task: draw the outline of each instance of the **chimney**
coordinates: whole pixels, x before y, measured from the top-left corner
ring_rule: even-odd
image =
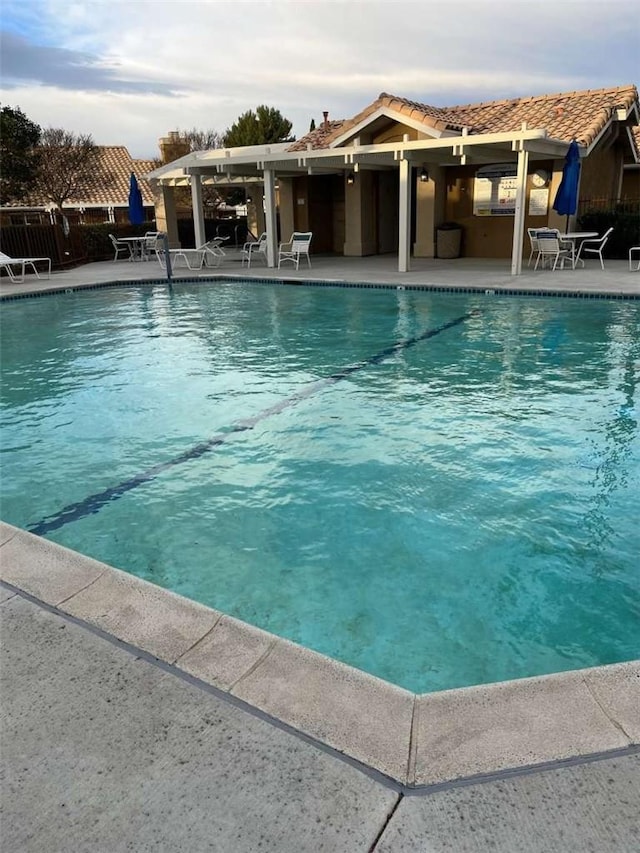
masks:
[[[171,131],[164,137],[159,139],[160,158],[163,166],[189,153],[190,149],[189,142],[176,131]]]
[[[323,111],[323,129],[328,129],[329,125],[328,117],[329,113],[328,111]]]

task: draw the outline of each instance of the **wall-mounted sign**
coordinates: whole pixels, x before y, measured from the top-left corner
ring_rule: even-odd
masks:
[[[531,189],[529,197],[529,210],[528,212],[530,216],[546,216],[548,211],[549,188],[541,188],[539,189]]]
[[[482,167],[476,172],[474,184],[474,215],[483,216],[514,215],[515,209],[517,182],[516,177],[517,173],[515,164],[498,164]]]

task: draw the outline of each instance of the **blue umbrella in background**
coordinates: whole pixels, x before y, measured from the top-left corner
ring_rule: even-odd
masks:
[[[577,207],[580,170],[580,155],[578,143],[573,139],[566,154],[561,182],[552,207],[561,215],[567,215],[567,230],[569,225],[569,217],[575,214]]]
[[[128,216],[129,220],[132,225],[141,225],[145,220],[145,216],[143,202],[141,192],[135,174],[131,171],[130,180],[130,185],[128,203]]]

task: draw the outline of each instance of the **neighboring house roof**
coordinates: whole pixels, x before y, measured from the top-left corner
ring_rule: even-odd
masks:
[[[377,100],[349,120],[330,122],[328,128],[323,127],[303,137],[290,147],[290,151],[304,151],[309,143],[312,148],[328,148],[338,139],[343,139],[350,129],[359,127],[370,117],[383,110],[405,117],[414,125],[421,124],[428,130],[449,134],[458,134],[466,127],[469,134],[480,134],[519,131],[525,122],[528,128],[546,129],[549,137],[568,142],[575,138],[581,145],[589,147],[596,140],[619,110],[638,110],[638,92],[634,84],[618,87],[520,98],[446,107],[435,107],[382,92]]]
[[[137,177],[145,206],[153,206],[154,202],[153,194],[144,176],[157,167],[157,161],[133,159],[125,146],[99,146],[99,165],[93,176],[81,188],[77,194],[64,204],[68,207],[120,207],[128,205],[129,182],[132,171]],[[7,204],[6,208],[45,208],[49,202],[45,197],[30,194],[29,198]]]

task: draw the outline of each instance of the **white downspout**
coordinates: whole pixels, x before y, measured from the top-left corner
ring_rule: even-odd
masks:
[[[529,155],[528,150],[522,149],[518,151],[516,187],[515,214],[514,218],[511,275],[520,275],[522,270],[522,258],[526,199],[526,185]]]
[[[399,163],[399,237],[398,272],[408,272],[410,269],[410,232],[411,210],[411,197],[410,186],[411,164],[407,159],[401,159]]]

